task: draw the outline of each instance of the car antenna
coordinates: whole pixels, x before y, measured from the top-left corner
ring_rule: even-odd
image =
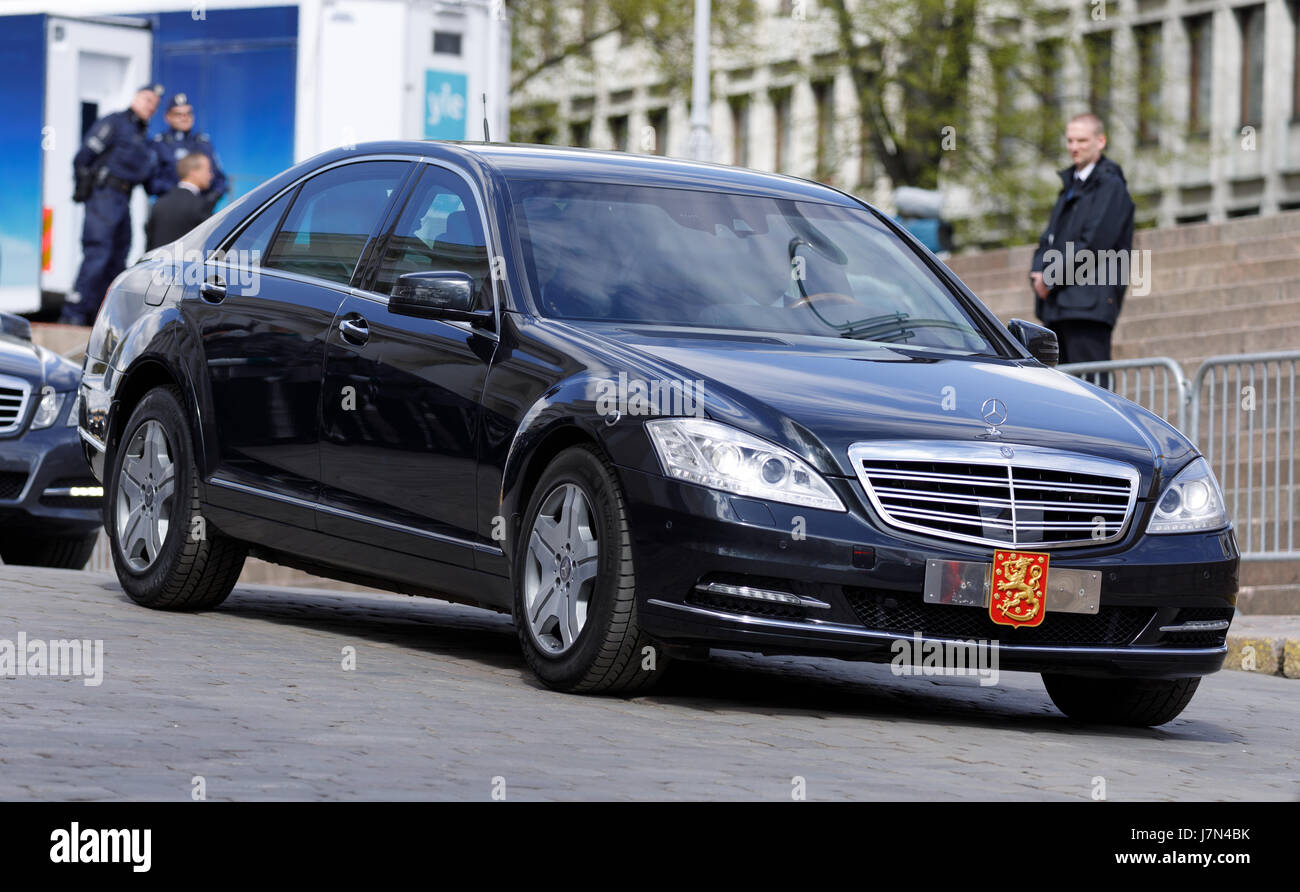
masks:
[[[483,140],[485,143],[490,142],[487,108],[487,97],[485,91],[482,95],[482,99],[484,112],[483,123]]]

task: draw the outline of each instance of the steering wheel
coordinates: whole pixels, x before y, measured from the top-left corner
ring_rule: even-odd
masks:
[[[817,292],[803,297],[792,304],[790,308],[799,308],[812,306],[813,304],[830,306],[831,305],[839,305],[858,304],[857,300],[851,296],[837,292]]]

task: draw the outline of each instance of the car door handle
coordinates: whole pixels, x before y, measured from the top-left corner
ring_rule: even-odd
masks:
[[[366,320],[359,316],[352,316],[341,320],[338,325],[342,338],[353,345],[362,346],[369,340],[369,329]]]
[[[201,297],[206,301],[213,303],[219,303],[226,298],[226,285],[223,279],[219,276],[214,274],[201,284],[200,289]]]

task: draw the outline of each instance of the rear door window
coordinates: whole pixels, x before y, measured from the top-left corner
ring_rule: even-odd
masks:
[[[271,245],[263,265],[267,267],[344,284],[350,282],[357,263],[369,239],[379,227],[391,199],[407,172],[409,161],[372,161],[345,165],[327,170],[305,182]]]

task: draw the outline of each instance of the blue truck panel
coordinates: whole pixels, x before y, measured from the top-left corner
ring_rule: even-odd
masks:
[[[39,286],[42,228],[42,141],[44,137],[45,15],[7,16],[0,34],[0,148],[0,289],[30,289],[33,294]]]

